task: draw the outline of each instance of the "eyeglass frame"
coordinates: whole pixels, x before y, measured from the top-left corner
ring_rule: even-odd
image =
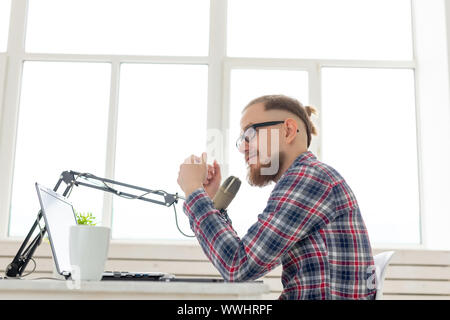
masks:
[[[236,146],[239,151],[240,147],[245,140],[249,144],[250,140],[254,138],[254,136],[250,138],[246,138],[246,133],[251,127],[255,132],[256,134],[257,130],[257,128],[275,125],[278,124],[285,123],[286,120],[280,121],[271,121],[253,124],[247,127],[241,135],[237,138],[236,142]],[[299,132],[298,128],[296,132]]]

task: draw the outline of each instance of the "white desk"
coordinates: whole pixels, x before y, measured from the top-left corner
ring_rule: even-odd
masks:
[[[0,279],[0,300],[14,299],[52,299],[56,300],[77,299],[182,299],[190,300],[203,299],[261,299],[262,294],[270,292],[267,284],[257,282],[239,283],[178,282],[133,281],[92,281],[81,282],[77,287],[76,283],[71,281],[51,280],[44,279],[36,280]]]

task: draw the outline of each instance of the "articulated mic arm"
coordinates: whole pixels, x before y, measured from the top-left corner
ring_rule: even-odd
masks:
[[[67,185],[62,195],[69,196],[73,186],[79,186],[88,187],[115,194],[115,195],[129,199],[137,199],[161,205],[168,207],[177,203],[178,199],[185,199],[177,194],[171,194],[161,190],[153,190],[140,187],[104,178],[101,178],[89,173],[82,173],[71,171],[65,171],[61,173],[58,181],[53,190],[56,193],[63,181]],[[12,262],[6,267],[6,277],[21,277],[28,263],[31,259],[36,249],[41,243],[46,231],[46,227],[41,227],[39,220],[42,218],[42,212],[39,211],[37,218],[18,251]],[[141,191],[142,193],[138,195],[120,191],[116,189],[111,185],[124,187],[130,189]],[[25,247],[37,227],[39,227],[39,234],[33,240],[25,250]],[[164,199],[158,200],[147,197],[150,194],[160,196]]]

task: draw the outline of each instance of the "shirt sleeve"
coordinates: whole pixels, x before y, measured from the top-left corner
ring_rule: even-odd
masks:
[[[241,240],[232,227],[226,213],[221,213],[215,209],[211,200],[203,188],[199,188],[188,197],[183,206],[184,211],[188,217],[192,231],[194,232],[204,252],[225,279],[229,281],[243,281],[257,279],[276,267],[280,262],[280,257],[296,243],[333,220],[334,204],[332,193],[333,186],[327,181],[320,179],[313,168],[304,166],[300,172],[286,173],[276,185],[270,196],[265,209],[258,217],[257,221],[250,227],[246,235]]]

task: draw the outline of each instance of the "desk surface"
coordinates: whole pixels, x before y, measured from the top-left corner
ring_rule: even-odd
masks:
[[[79,283],[72,281],[55,280],[47,279],[26,280],[12,279],[0,279],[0,299],[55,299],[59,300],[70,299],[261,299],[263,293],[269,293],[269,286],[261,282],[243,282],[239,283],[219,282],[196,282],[192,281],[186,282],[179,280],[175,282],[151,281],[83,281]]]

